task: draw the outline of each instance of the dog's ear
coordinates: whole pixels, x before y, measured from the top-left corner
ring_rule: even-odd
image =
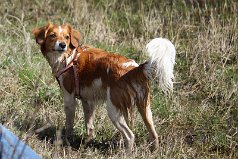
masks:
[[[33,29],[33,33],[35,37],[36,41],[39,45],[42,45],[44,43],[46,36],[46,34],[52,24],[50,23],[49,22],[46,26],[39,28],[37,28]]]
[[[79,46],[80,42],[80,32],[75,30],[69,25],[68,25],[70,32],[70,42],[73,47],[76,48]]]

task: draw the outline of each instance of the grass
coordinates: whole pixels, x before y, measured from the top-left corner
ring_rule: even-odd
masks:
[[[82,0],[73,2],[69,0],[57,1],[2,0],[0,14],[0,93],[0,122],[24,140],[39,154],[44,158],[127,158],[123,148],[121,136],[113,126],[106,115],[105,106],[98,107],[95,123],[96,133],[95,141],[85,148],[83,144],[85,132],[82,109],[79,102],[77,109],[75,125],[75,141],[71,147],[67,147],[62,144],[61,135],[65,120],[61,93],[46,61],[41,54],[39,48],[35,43],[31,32],[33,28],[44,25],[49,20],[56,23],[69,23],[82,32],[81,42],[85,43],[127,56],[141,62],[145,60],[144,52],[145,44],[152,38],[160,36],[170,39],[175,45],[177,50],[175,72],[176,81],[173,95],[169,98],[164,96],[162,92],[153,85],[152,100],[153,98],[152,108],[154,120],[160,141],[160,148],[154,153],[150,152],[147,143],[148,138],[146,130],[139,115],[136,115],[136,121],[134,129],[136,140],[134,158],[238,158],[238,152],[238,61],[238,24],[237,14],[238,4],[235,0],[209,1],[205,4],[198,0],[194,5],[182,0],[176,1],[155,0],[137,1]]]

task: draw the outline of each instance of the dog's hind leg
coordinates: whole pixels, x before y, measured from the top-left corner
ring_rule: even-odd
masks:
[[[112,103],[110,99],[110,89],[108,89],[107,94],[107,109],[108,115],[115,127],[122,133],[125,143],[126,148],[126,152],[130,155],[133,149],[134,139],[135,138],[133,133],[128,126],[125,118],[122,112],[114,105]]]
[[[94,118],[95,106],[94,107],[93,103],[90,103],[84,100],[82,100],[82,104],[83,108],[85,121],[85,125],[87,133],[87,136],[86,143],[92,140],[94,136],[94,129],[93,122]]]
[[[152,145],[151,150],[154,151],[158,146],[158,136],[155,129],[152,117],[152,113],[150,107],[150,98],[149,94],[148,94],[144,101],[139,103],[137,103],[137,106],[139,111],[146,126],[149,133],[150,139]]]

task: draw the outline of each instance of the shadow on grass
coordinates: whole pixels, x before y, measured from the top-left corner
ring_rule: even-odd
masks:
[[[57,144],[57,141],[63,141],[61,142],[60,142],[63,147],[68,147],[69,145],[72,149],[77,151],[78,150],[83,147],[84,148],[97,149],[103,153],[107,153],[109,149],[117,149],[119,146],[120,136],[117,134],[111,138],[100,141],[98,141],[94,139],[86,143],[85,144],[86,138],[83,137],[83,136],[75,134],[72,135],[66,139],[65,133],[65,129],[61,130],[58,130],[55,126],[51,126],[49,127],[36,133],[38,138],[38,139],[43,140],[49,141],[52,144]]]
[[[113,136],[111,138],[109,137],[105,139],[94,139],[86,143],[86,139],[84,136],[75,134],[75,133],[66,139],[65,130],[66,129],[60,129],[57,127],[51,124],[42,124],[42,121],[34,121],[33,125],[31,121],[26,119],[22,121],[16,121],[14,122],[14,126],[16,126],[19,131],[25,132],[29,132],[29,129],[31,133],[36,134],[38,139],[43,141],[44,140],[49,141],[47,142],[53,145],[51,146],[59,144],[59,145],[64,147],[68,147],[70,146],[73,150],[77,151],[81,148],[87,149],[88,148],[95,150],[96,149],[100,151],[102,152],[100,153],[108,153],[108,150],[117,150],[120,146],[120,142],[119,142],[121,138],[119,132],[117,133]],[[101,133],[102,132],[98,132],[99,137]]]

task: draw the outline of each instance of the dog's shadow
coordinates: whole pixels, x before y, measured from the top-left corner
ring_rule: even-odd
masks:
[[[73,150],[77,150],[83,147],[84,148],[97,149],[103,152],[107,152],[109,148],[110,149],[114,149],[114,150],[119,147],[120,143],[119,145],[120,135],[118,134],[114,135],[112,138],[103,140],[102,141],[98,141],[94,139],[86,143],[86,139],[82,136],[75,134],[71,135],[70,137],[66,139],[65,133],[65,129],[61,130],[56,130],[58,129],[54,126],[51,126],[39,132],[36,132],[37,137],[41,140],[45,140],[52,144],[56,144],[59,143],[62,145],[60,146],[66,147],[70,146]],[[62,141],[60,142],[59,142],[57,141]]]
[[[36,134],[36,135],[38,139],[44,141],[44,140],[48,141],[49,144],[53,145],[57,145],[57,144],[64,147],[69,147],[69,145],[72,149],[77,151],[81,148],[85,148],[96,149],[102,152],[103,153],[107,153],[109,149],[113,150],[117,150],[120,146],[120,142],[121,136],[119,132],[115,134],[115,135],[111,137],[106,139],[98,140],[94,139],[86,143],[86,140],[84,136],[75,134],[75,133],[66,140],[65,131],[65,129],[60,129],[55,126],[51,124],[44,124],[40,121],[37,122],[32,130],[33,132],[31,133]],[[25,120],[23,124],[17,121],[14,122],[14,125],[20,130],[26,132],[24,131],[29,131],[30,127],[31,129],[32,123],[28,121],[30,120]],[[100,132],[97,133],[100,134]]]

